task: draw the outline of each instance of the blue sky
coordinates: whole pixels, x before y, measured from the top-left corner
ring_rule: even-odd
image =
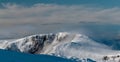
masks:
[[[108,8],[115,7],[120,7],[120,6],[119,2],[120,4],[120,0],[0,0],[0,3],[12,3],[24,5],[29,6],[39,3],[49,4],[53,4],[66,5],[89,5],[99,7],[97,6],[102,7]]]

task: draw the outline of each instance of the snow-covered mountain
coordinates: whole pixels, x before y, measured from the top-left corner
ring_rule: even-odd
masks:
[[[112,47],[110,47],[101,43],[96,42],[88,37],[88,36],[78,33],[74,33],[62,32],[58,32],[60,33],[52,34],[54,33],[46,34],[40,34],[34,35],[19,39],[7,40],[1,40],[0,43],[0,49],[10,50],[15,51],[27,53],[36,54],[42,54],[57,55],[57,56],[70,58],[73,57],[81,59],[88,58],[90,58],[97,61],[98,62],[108,61],[111,62],[115,61],[119,61],[119,54],[120,52],[115,50],[112,50]]]

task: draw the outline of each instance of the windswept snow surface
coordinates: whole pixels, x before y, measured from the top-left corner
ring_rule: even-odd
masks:
[[[86,58],[85,59],[89,58],[94,60],[98,62],[102,62],[106,60],[103,59],[103,57],[108,56],[106,57],[110,59],[106,61],[108,61],[111,62],[116,61],[116,62],[120,60],[118,58],[116,59],[117,58],[114,59],[113,57],[119,57],[118,56],[120,52],[119,50],[112,50],[112,47],[106,45],[101,43],[99,43],[91,39],[87,36],[83,34],[77,33],[61,32],[58,33],[54,34],[53,33],[47,34],[38,34],[26,37],[20,39],[6,40],[1,40],[0,43],[0,49],[10,50],[15,51],[27,53],[36,54],[43,54],[54,55],[62,57],[70,58],[74,57],[77,58],[82,59]]]

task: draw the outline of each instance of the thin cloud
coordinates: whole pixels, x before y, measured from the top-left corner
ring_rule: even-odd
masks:
[[[34,23],[42,23],[42,24],[46,23],[50,24],[48,23],[77,23],[82,21],[87,22],[111,22],[118,23],[120,19],[120,13],[119,8],[112,8],[108,9],[96,8],[88,7],[80,5],[76,6],[70,6],[50,4],[38,4],[34,5],[31,7],[26,7],[14,4],[6,4],[6,5],[4,4],[5,9],[0,9],[0,24],[4,24],[5,26],[5,24],[10,25],[15,24]]]
[[[95,23],[116,23],[120,24],[120,8],[112,8],[106,9],[93,7],[89,7],[81,5],[73,5],[69,6],[65,5],[45,4],[37,4],[30,7],[27,7],[15,4],[6,4],[2,5],[6,8],[0,8],[0,38],[11,38],[22,37],[28,35],[39,33],[47,33],[51,32],[60,31],[71,30],[71,27],[73,31],[73,26],[76,30],[76,22],[79,25],[78,23],[86,23],[90,22]],[[79,27],[78,29],[80,29]]]

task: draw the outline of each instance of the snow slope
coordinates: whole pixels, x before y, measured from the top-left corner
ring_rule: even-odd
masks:
[[[0,50],[0,62],[78,62],[75,60],[64,58],[54,56],[46,55],[38,55],[28,54],[16,52],[10,51]],[[46,59],[47,57],[47,61]]]

